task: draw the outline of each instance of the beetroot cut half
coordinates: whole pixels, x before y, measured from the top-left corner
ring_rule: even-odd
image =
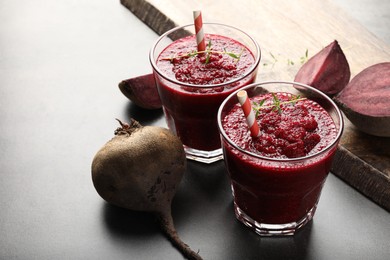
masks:
[[[334,97],[335,102],[338,104],[347,117],[359,130],[372,135],[386,137],[390,137],[390,62],[383,62],[371,66],[358,73],[345,88],[344,90]]]
[[[158,92],[153,74],[146,74],[144,75],[124,80],[119,83],[119,88],[122,93],[129,99],[138,106],[145,109],[161,109],[162,105]]]
[[[321,91],[330,96],[334,95],[341,91],[349,82],[351,74],[348,62],[340,46],[336,40],[335,40],[312,57],[304,64],[302,66],[296,75],[294,81],[309,85]]]

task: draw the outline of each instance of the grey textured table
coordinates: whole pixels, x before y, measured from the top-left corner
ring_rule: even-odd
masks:
[[[0,259],[183,259],[160,232],[152,216],[148,214],[128,211],[108,205],[98,195],[93,187],[90,174],[90,165],[95,152],[112,137],[117,124],[114,118],[128,119],[134,117],[144,124],[166,126],[161,111],[145,111],[134,106],[118,90],[117,83],[122,79],[150,72],[147,52],[158,36],[136,18],[117,1],[12,1],[2,1],[0,9],[0,179]],[[283,238],[261,238],[234,219],[230,189],[222,161],[208,166],[189,161],[188,169],[173,204],[173,213],[179,236],[207,259],[388,259],[390,252],[390,214],[331,174],[326,183],[314,221],[293,237]]]

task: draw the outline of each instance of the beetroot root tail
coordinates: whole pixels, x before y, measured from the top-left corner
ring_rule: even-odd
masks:
[[[161,213],[157,216],[160,223],[162,229],[168,238],[171,242],[187,259],[194,260],[202,260],[202,258],[198,253],[194,251],[185,243],[180,239],[174,226],[172,217],[170,213],[166,214]]]

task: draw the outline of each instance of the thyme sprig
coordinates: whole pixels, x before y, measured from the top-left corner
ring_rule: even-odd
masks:
[[[263,63],[263,66],[271,66],[271,68],[274,68],[275,64],[279,62],[279,57],[282,55],[277,55],[271,52],[268,52],[271,58],[271,61],[268,63]],[[307,62],[309,58],[308,53],[308,49],[306,49],[305,53],[300,58],[300,63],[301,65]],[[288,58],[286,60],[287,65],[290,66],[294,66],[297,62],[292,59]]]
[[[207,45],[206,50],[202,51],[194,50],[190,52],[180,55],[174,55],[170,57],[162,58],[162,60],[170,60],[172,63],[174,59],[183,58],[187,58],[194,57],[201,54],[206,54],[205,64],[208,64],[210,61],[211,54],[215,53],[216,54],[228,55],[229,56],[236,60],[237,63],[239,61],[244,50],[244,48],[242,48],[240,53],[236,53],[227,51],[225,47],[223,51],[216,51],[212,49],[212,45],[211,40],[210,40]]]
[[[306,49],[305,55],[300,57],[300,61],[302,65],[303,64],[307,62],[309,58],[308,55],[308,49]]]
[[[277,96],[275,93],[271,93],[272,95],[272,104],[270,105],[264,106],[264,102],[268,99],[266,98],[258,102],[253,102],[253,106],[252,107],[255,113],[256,117],[259,115],[261,109],[273,108],[272,109],[272,111],[276,111],[280,114],[282,113],[282,109],[281,106],[284,105],[289,104],[294,105],[298,102],[307,99],[305,98],[301,98],[300,95],[292,95],[288,101],[281,101]]]

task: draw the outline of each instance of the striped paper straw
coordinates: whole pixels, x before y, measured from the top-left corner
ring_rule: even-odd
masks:
[[[198,51],[205,51],[206,47],[205,42],[203,29],[203,25],[201,11],[193,11],[194,21],[196,36],[197,43],[197,47]]]
[[[257,137],[260,135],[260,131],[259,126],[256,120],[255,121],[255,116],[246,91],[245,90],[241,90],[237,93],[237,97],[245,115],[248,126],[250,130],[252,138],[253,137]]]

